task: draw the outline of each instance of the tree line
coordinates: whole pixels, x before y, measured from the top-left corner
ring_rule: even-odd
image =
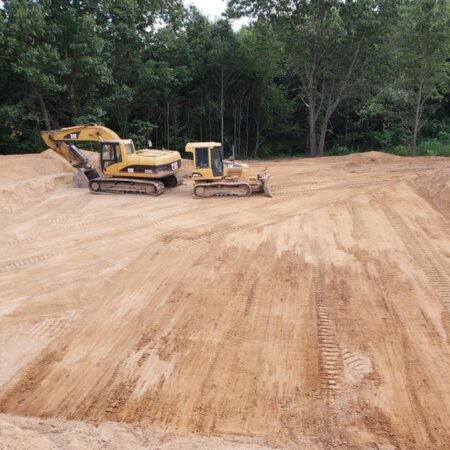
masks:
[[[151,140],[154,146],[181,150],[187,141],[221,141],[241,158],[262,158],[278,156],[341,154],[353,151],[377,149],[406,154],[450,154],[450,1],[440,0],[229,0],[227,12],[222,19],[212,22],[194,7],[184,7],[182,0],[4,0],[0,5],[0,153],[34,152],[43,149],[39,134],[40,130],[85,123],[102,123],[141,146]],[[236,31],[232,28],[233,19],[248,16],[250,23]]]

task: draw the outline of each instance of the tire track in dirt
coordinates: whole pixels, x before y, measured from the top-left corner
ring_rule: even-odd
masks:
[[[65,330],[67,330],[76,319],[78,315],[77,311],[73,310],[69,310],[64,314],[60,316],[53,317],[47,318],[37,323],[32,327],[27,329],[25,333],[35,338],[39,338],[43,337],[52,338]]]
[[[349,183],[330,185],[325,186],[300,189],[292,189],[280,191],[274,191],[275,198],[280,198],[293,196],[297,194],[309,193],[313,193],[325,191],[328,192],[331,190],[344,190],[361,188],[366,187],[375,187],[386,186],[387,180],[373,181],[369,181],[365,180],[357,183]]]
[[[31,265],[43,262],[66,253],[61,251],[62,252],[46,253],[42,253],[30,256],[26,258],[17,260],[9,261],[0,266],[0,273],[11,271],[22,268],[22,267]]]
[[[0,413],[6,413],[13,410],[20,414],[22,413],[21,405],[30,399],[30,392],[36,391],[43,382],[49,375],[54,365],[62,360],[67,350],[67,346],[62,346],[57,350],[53,350],[47,349],[37,356],[33,363],[27,366],[18,383],[14,384],[0,396]],[[29,409],[28,405],[26,409],[27,414],[33,414]]]
[[[41,240],[49,234],[70,230],[80,230],[92,226],[97,226],[114,222],[128,221],[130,219],[146,219],[155,217],[155,213],[141,213],[128,216],[116,216],[98,220],[83,220],[88,217],[88,215],[76,216],[62,216],[50,219],[46,222],[51,225],[60,224],[56,227],[50,228],[42,231],[38,234],[34,234],[25,238],[2,242],[0,244],[8,247],[31,243],[37,240]],[[174,218],[174,213],[163,215],[141,225],[143,227],[149,227],[163,225],[166,220]],[[129,224],[124,231],[130,229]],[[113,233],[117,233],[117,229],[115,229]],[[135,225],[132,229],[136,229]]]
[[[392,270],[390,270],[378,260],[372,260],[379,278],[382,288],[382,296],[380,299],[380,303],[390,318],[389,328],[385,323],[385,332],[396,336],[401,343],[402,351],[400,352],[403,368],[399,367],[397,370],[404,373],[405,381],[404,391],[409,400],[409,404],[414,412],[414,419],[416,422],[416,427],[426,434],[426,442],[434,442],[429,448],[435,448],[432,427],[428,418],[429,412],[424,409],[419,398],[420,386],[427,384],[426,379],[428,371],[424,365],[417,357],[410,343],[415,341],[415,333],[410,336],[404,326],[403,321],[396,309],[394,304],[389,302],[390,293],[389,290],[393,289]],[[431,327],[431,333],[434,333],[434,339],[440,335],[430,323],[421,311],[428,331]],[[369,360],[366,368],[369,369]],[[405,227],[407,226],[401,219]]]
[[[177,250],[183,250],[195,245],[205,243],[209,243],[213,240],[231,233],[239,231],[248,228],[248,225],[240,225],[236,226],[232,226],[221,230],[205,232],[198,235],[194,237],[181,240],[177,237],[174,245]],[[167,234],[161,236],[163,240],[167,242],[171,242],[173,238],[173,234]]]
[[[194,427],[197,433],[214,432],[216,419],[223,419],[223,414],[213,418],[211,426],[207,427],[207,422],[213,415],[213,405],[214,399],[203,400],[214,386],[214,374],[223,355],[224,348],[230,348],[230,343],[235,343],[237,347],[242,344],[250,335],[254,335],[256,325],[255,320],[251,320],[251,315],[254,309],[259,307],[255,303],[263,304],[265,302],[258,302],[260,291],[259,291],[257,274],[253,273],[249,278],[250,282],[246,285],[241,293],[236,292],[236,284],[231,282],[231,290],[242,299],[243,308],[230,327],[226,330],[213,358],[209,361],[207,371],[200,389],[202,399],[195,408],[196,416]],[[236,281],[240,286],[242,282],[242,273],[236,273]],[[262,328],[262,323],[258,325]],[[237,364],[236,359],[233,364]]]
[[[313,269],[313,293],[316,312],[318,346],[320,351],[319,368],[319,375],[321,383],[321,390],[326,397],[334,397],[336,393],[342,389],[342,372],[341,351],[338,345],[329,314],[329,310],[327,306],[329,302],[328,294],[325,289],[325,277],[319,268]]]
[[[403,242],[407,250],[413,258],[415,263],[422,269],[431,287],[445,308],[450,309],[450,280],[448,276],[434,256],[431,250],[414,235],[399,214],[383,204],[382,209],[400,238]]]
[[[356,352],[353,352],[347,348],[343,347],[342,350],[342,358],[344,370],[350,372],[355,380],[359,380],[372,373],[372,365],[370,357]]]

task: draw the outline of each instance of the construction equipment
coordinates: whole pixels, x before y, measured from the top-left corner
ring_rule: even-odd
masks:
[[[159,195],[163,192],[165,187],[173,187],[182,183],[183,177],[181,173],[181,157],[178,151],[156,150],[136,150],[132,140],[121,139],[116,133],[105,127],[94,124],[77,126],[41,132],[42,139],[49,147],[62,156],[78,169],[87,182],[92,193],[134,193],[150,195]],[[73,142],[99,142],[101,147],[100,157],[101,175],[81,150],[75,146]]]
[[[269,184],[270,173],[265,169],[254,177],[250,173],[247,164],[235,162],[234,157],[230,160],[223,160],[223,148],[221,143],[211,142],[199,142],[195,143],[188,143],[185,148],[185,151],[193,154],[193,166],[192,177],[194,185],[193,190],[194,196],[200,198],[207,198],[217,196],[233,196],[244,197],[256,192],[261,192],[270,197],[272,196]]]

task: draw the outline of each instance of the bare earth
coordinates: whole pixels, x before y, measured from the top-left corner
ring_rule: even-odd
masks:
[[[73,170],[49,150],[39,155],[0,156],[0,448],[86,448],[237,449],[448,449],[450,435],[450,160],[434,158],[404,158],[375,153],[310,160],[284,160],[253,164],[254,171],[266,165],[271,169],[274,197],[195,199],[190,195],[190,181],[156,198],[133,196],[97,196],[71,186]]]

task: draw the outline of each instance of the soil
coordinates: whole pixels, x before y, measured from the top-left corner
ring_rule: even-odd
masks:
[[[447,449],[450,435],[450,160],[442,158],[405,158],[374,152],[349,156],[250,163],[253,172],[269,167],[274,197],[193,199],[190,180],[156,198],[125,195],[95,195],[71,185],[74,169],[50,151],[37,155],[0,156],[0,448],[49,448],[380,449]]]

